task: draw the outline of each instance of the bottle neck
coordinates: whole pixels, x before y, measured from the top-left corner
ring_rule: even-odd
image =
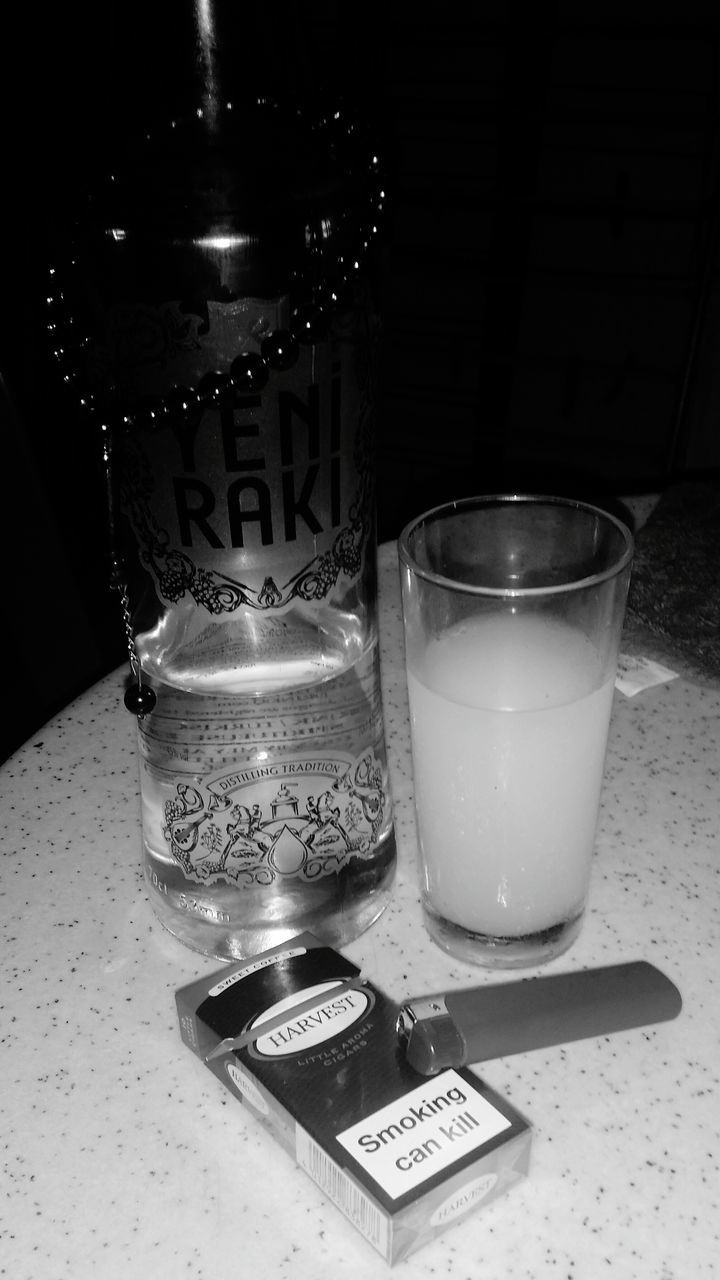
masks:
[[[383,109],[376,40],[370,22],[350,27],[347,18],[329,6],[272,6],[244,3],[240,0],[151,0],[107,0],[113,15],[105,50],[108,60],[107,98],[117,137],[167,115],[184,115],[201,110],[209,133],[221,122],[220,110],[227,100],[250,103],[260,95],[304,109],[333,106],[368,119],[377,111],[378,122]]]

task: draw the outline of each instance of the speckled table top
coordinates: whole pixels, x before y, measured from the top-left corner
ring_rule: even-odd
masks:
[[[385,1276],[388,1267],[263,1129],[180,1042],[174,1006],[174,990],[218,965],[184,949],[154,922],[139,873],[139,797],[133,723],[120,706],[121,672],[104,679],[28,742],[0,771],[3,823],[0,851],[0,935],[4,968],[0,996],[0,1121],[1,1125],[0,1274],[18,1280],[83,1280],[87,1277],[213,1280],[229,1273],[303,1280],[343,1275]],[[483,1064],[482,1075],[531,1119],[535,1131],[530,1176],[504,1196],[467,1218],[397,1268],[398,1275],[515,1280],[685,1280],[716,1276],[720,1254],[720,777],[720,693],[682,677],[629,698],[616,693],[589,912],[579,941],[549,971],[645,958],[662,968],[682,990],[684,1007],[678,1021]],[[395,548],[381,548],[383,682],[398,833],[399,873],[393,902],[379,922],[346,950],[393,998],[493,980],[445,957],[423,934],[414,864],[415,832]]]
[[[624,503],[638,523],[626,622],[626,644],[638,642],[645,653],[654,653],[662,662],[667,654],[683,674],[720,690],[720,489],[717,484],[687,482],[673,486],[648,501],[630,497]]]

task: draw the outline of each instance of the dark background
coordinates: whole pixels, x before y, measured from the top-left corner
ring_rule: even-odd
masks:
[[[720,20],[710,3],[647,4],[497,3],[422,9],[416,6],[250,5],[224,0],[219,9],[233,16],[233,64],[245,88],[279,89],[315,87],[359,103],[376,127],[387,165],[390,203],[378,448],[379,537],[392,539],[409,517],[445,498],[502,488],[553,490],[606,501],[620,494],[661,491],[689,475],[715,479],[720,471],[720,307],[717,300]],[[103,168],[112,139],[184,98],[183,1],[28,9],[5,35],[5,61],[15,72],[3,124],[4,330],[0,356],[2,407],[2,508],[4,674],[9,693],[0,742],[1,759],[68,700],[125,658],[119,604],[111,589],[100,450],[65,398],[47,354],[44,301],[50,240],[79,183]]]

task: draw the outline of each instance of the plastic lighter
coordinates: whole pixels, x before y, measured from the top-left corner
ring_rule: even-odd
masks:
[[[678,1016],[683,1002],[675,985],[653,965],[640,961],[556,975],[552,975],[413,998],[401,1006],[397,1024],[398,1035],[410,1065],[423,1075],[433,1075],[446,1069],[668,1020]]]

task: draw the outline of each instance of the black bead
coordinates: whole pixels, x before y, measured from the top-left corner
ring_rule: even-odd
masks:
[[[154,692],[149,686],[135,684],[128,687],[124,696],[124,704],[126,709],[140,718],[152,712],[156,704],[156,696]]]
[[[300,343],[311,344],[321,341],[327,336],[328,328],[328,319],[322,308],[314,304],[306,304],[295,309],[292,314],[291,321],[291,329],[294,336]]]
[[[210,371],[201,378],[197,388],[197,397],[201,402],[212,399],[218,406],[231,400],[234,395],[234,389],[232,381],[228,374],[217,371]]]
[[[268,335],[261,344],[261,352],[263,357],[274,370],[287,370],[295,364],[299,355],[299,349],[297,341],[289,331],[283,330],[276,330]]]
[[[241,393],[257,392],[263,389],[267,383],[269,375],[268,367],[264,359],[258,354],[254,352],[242,352],[236,357],[231,366],[230,371],[233,384],[237,391]]]
[[[145,430],[155,430],[161,425],[165,415],[165,404],[158,398],[146,398],[131,413],[133,426]]]
[[[343,278],[336,285],[331,294],[331,301],[339,312],[343,313],[352,309],[355,301],[355,290],[352,284],[347,278]]]
[[[174,385],[166,395],[164,402],[168,415],[175,419],[186,417],[197,404],[196,394],[185,386]]]

